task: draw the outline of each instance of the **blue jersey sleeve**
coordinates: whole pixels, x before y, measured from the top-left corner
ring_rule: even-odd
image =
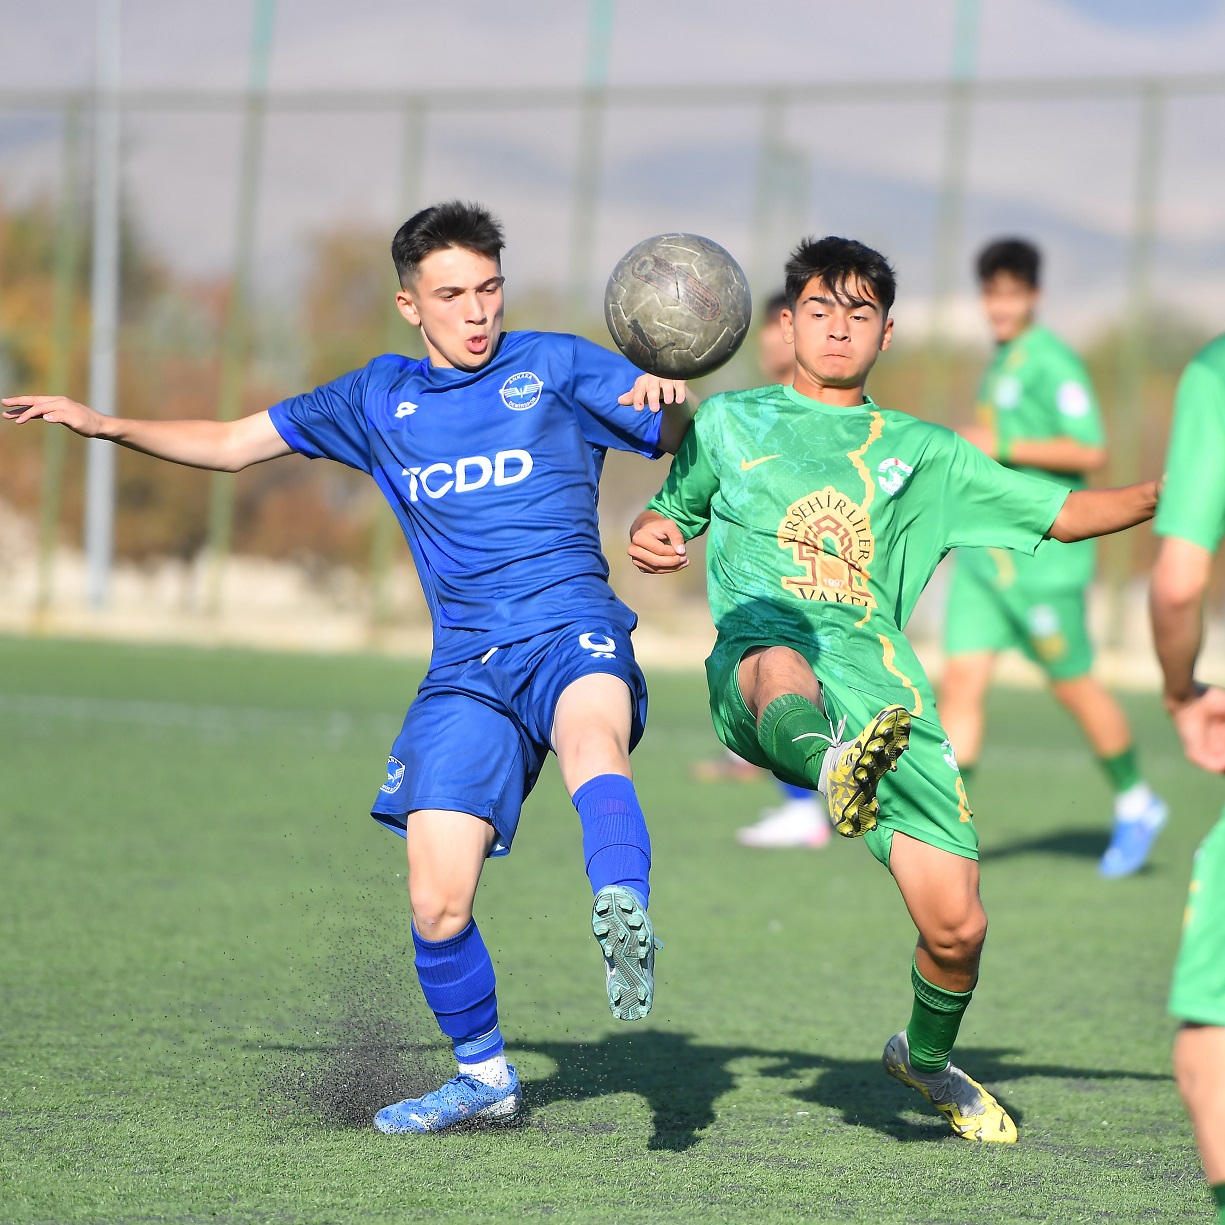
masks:
[[[369,371],[368,367],[349,373],[308,393],[281,401],[269,410],[272,423],[286,443],[295,451],[312,458],[330,458],[367,473],[371,472],[371,458],[364,404]]]
[[[572,396],[577,420],[584,438],[593,446],[634,452],[650,458],[658,458],[662,453],[659,444],[662,413],[618,403],[618,398],[629,391],[642,372],[625,358],[580,337],[573,337]]]

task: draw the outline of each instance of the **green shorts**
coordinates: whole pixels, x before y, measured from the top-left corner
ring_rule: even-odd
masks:
[[[883,865],[888,866],[893,833],[898,830],[920,841],[965,858],[978,860],[978,839],[964,785],[947,735],[931,710],[913,718],[908,750],[899,759],[896,771],[887,774],[878,789],[880,816],[877,828],[863,837],[872,853]],[[706,663],[711,709],[715,730],[723,744],[743,758],[773,773],[784,782],[810,788],[811,784],[776,767],[758,742],[756,722],[739,689],[737,669],[746,652],[757,645],[785,645],[805,653],[821,686],[825,712],[836,730],[843,718],[847,719],[842,739],[853,739],[888,702],[844,683],[824,677],[814,657],[792,643],[774,644],[759,642],[720,642]]]
[[[1179,1019],[1204,1025],[1225,1026],[1225,816],[1224,812],[1196,852],[1185,914],[1182,938],[1175,966],[1169,1004],[1170,1013]]]
[[[1014,646],[1042,668],[1052,681],[1073,680],[1088,674],[1093,666],[1093,651],[1087,629],[1084,590],[1034,590],[1017,583],[1001,590],[962,562],[956,566],[949,588],[944,639],[946,657],[981,652],[997,653]]]

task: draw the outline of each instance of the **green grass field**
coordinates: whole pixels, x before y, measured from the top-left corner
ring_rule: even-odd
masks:
[[[607,1014],[576,818],[551,766],[528,805],[513,855],[488,866],[477,911],[498,968],[504,1032],[526,1083],[529,1117],[512,1130],[417,1138],[379,1136],[367,1122],[376,1108],[447,1073],[443,1049],[413,979],[402,845],[365,815],[419,667],[379,658],[316,658],[0,639],[0,1004],[0,1220],[7,1222],[383,1222],[548,1217],[558,1221],[1168,1222],[1211,1219],[1188,1126],[1168,1071],[1172,1023],[1163,1012],[1192,850],[1221,807],[1220,784],[1185,767],[1154,697],[1129,700],[1152,781],[1172,798],[1174,817],[1147,872],[1109,884],[1094,874],[1107,823],[1107,792],[1067,720],[1043,694],[997,691],[989,752],[972,792],[984,849],[984,895],[992,923],[982,982],[963,1029],[957,1060],[996,1090],[1020,1123],[1016,1148],[980,1148],[949,1137],[941,1119],[879,1069],[881,1045],[908,1017],[911,927],[890,879],[863,847],[838,840],[823,853],[742,851],[731,833],[773,797],[767,785],[690,785],[688,764],[715,748],[698,675],[654,677],[651,730],[634,759],[655,842],[653,916],[662,939],[656,1011],[642,1026],[617,1026]]]

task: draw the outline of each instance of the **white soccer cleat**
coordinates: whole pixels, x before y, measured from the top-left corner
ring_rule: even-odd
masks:
[[[786,800],[780,807],[765,810],[757,823],[737,830],[736,837],[742,845],[755,848],[796,848],[819,849],[827,845],[831,838],[832,830],[827,811],[821,797],[814,792],[811,798]]]

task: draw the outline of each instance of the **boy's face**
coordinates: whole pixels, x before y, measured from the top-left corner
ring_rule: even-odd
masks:
[[[996,342],[1002,344],[1016,338],[1033,323],[1040,291],[1010,272],[999,272],[982,282],[982,302],[989,326]]]
[[[410,323],[420,328],[431,360],[435,365],[476,371],[493,357],[503,327],[503,278],[498,260],[464,248],[454,247],[433,251],[420,262],[413,280],[395,296],[399,310]]]
[[[785,308],[780,318],[784,338],[793,346],[796,365],[804,370],[812,381],[823,387],[852,389],[863,385],[878,355],[890,346],[893,323],[880,308],[870,287],[860,281],[844,285],[837,298],[819,277],[813,277],[798,296],[794,312]]]

